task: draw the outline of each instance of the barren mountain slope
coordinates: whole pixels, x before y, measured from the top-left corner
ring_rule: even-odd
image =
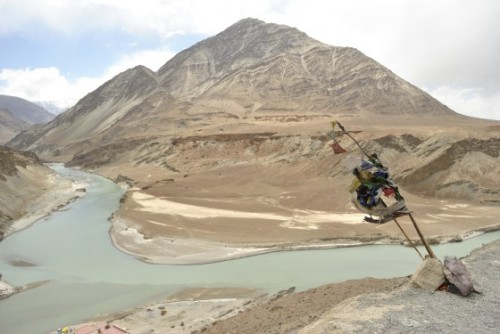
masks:
[[[49,112],[42,107],[34,103],[21,98],[7,95],[0,95],[0,108],[4,109],[9,110],[12,115],[21,120],[29,124],[43,124],[51,121],[55,116]]]
[[[6,109],[0,108],[0,145],[4,144],[14,137],[17,133],[28,128],[31,125],[19,119],[14,116]]]
[[[450,110],[419,89],[398,77],[384,67],[355,49],[346,47],[334,47],[317,41],[296,29],[281,25],[269,24],[253,19],[244,19],[215,36],[207,39],[182,52],[164,65],[158,72],[162,84],[178,98],[203,106],[212,102],[212,106],[239,116],[243,113],[282,112],[288,113],[294,111],[304,112],[337,113],[346,112],[350,114],[366,111],[379,114],[383,113],[400,114],[430,113],[451,114]],[[236,102],[238,107],[226,108],[220,100]]]
[[[271,119],[277,121],[294,116],[298,121],[346,113],[352,115],[375,114],[422,114],[455,115],[452,111],[419,89],[406,82],[381,65],[352,48],[333,47],[319,42],[292,28],[251,19],[244,19],[215,36],[207,39],[183,51],[169,61],[156,74],[141,66],[122,73],[82,99],[75,106],[46,126],[26,132],[13,140],[9,145],[17,148],[34,150],[44,158],[49,159],[69,160],[74,155],[101,146],[134,138],[135,146],[147,139],[183,136],[187,132],[219,133],[221,125],[231,125],[231,132],[255,132],[254,121]]]
[[[63,161],[121,180],[126,180],[134,187],[124,199],[124,206],[117,216],[124,228],[115,230],[122,234],[124,244],[157,236],[165,240],[200,239],[223,243],[280,245],[304,242],[324,242],[365,237],[367,241],[401,237],[392,225],[377,226],[360,224],[362,217],[353,217],[354,212],[347,189],[352,179],[351,170],[361,157],[356,146],[346,136],[341,140],[349,153],[334,156],[326,133],[332,120],[342,121],[368,151],[377,153],[390,168],[416,212],[420,212],[431,236],[437,237],[469,232],[475,229],[497,228],[498,204],[500,200],[499,162],[500,122],[478,120],[459,115],[355,49],[334,47],[323,44],[292,28],[246,18],[215,36],[200,42],[176,55],[156,73],[140,66],[122,73],[82,99],[70,110],[46,125],[28,130],[11,141],[9,146],[36,151],[43,159]],[[191,213],[209,208],[214,209],[213,216],[201,217]],[[179,209],[179,205],[185,205],[186,214],[173,214],[164,208]]]
[[[53,119],[55,116],[43,108],[29,101],[17,97],[5,95],[0,95],[0,145],[4,144],[14,137],[20,132],[28,128],[34,124],[41,124],[46,123]]]
[[[73,108],[59,115],[51,122],[42,127],[35,127],[15,138],[7,145],[24,149],[31,149],[44,156],[45,150],[49,147],[52,158],[58,156],[63,148],[71,152],[72,146],[77,146],[77,150],[84,150],[107,141],[120,141],[120,138],[114,136],[110,128],[120,128],[119,121],[129,113],[140,112],[142,104],[147,104],[147,100],[157,87],[156,77],[154,73],[141,65],[120,74],[80,100]],[[112,137],[107,139],[106,135]]]

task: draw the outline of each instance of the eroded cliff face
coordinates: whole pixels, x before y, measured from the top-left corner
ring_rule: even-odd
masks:
[[[70,182],[59,177],[49,168],[43,165],[35,154],[30,152],[23,152],[0,146],[0,240],[11,230],[11,226],[16,220],[29,213],[31,209],[39,198],[47,192],[52,189],[59,186],[63,187]],[[59,185],[57,181],[61,181]]]
[[[263,171],[276,171],[276,177],[273,182],[289,185],[291,179],[296,184],[306,185],[312,180],[323,179],[332,188],[332,196],[341,196],[342,203],[348,202],[350,194],[346,190],[352,179],[351,170],[363,155],[348,137],[342,137],[342,145],[349,151],[342,155],[335,155],[330,148],[331,141],[326,134],[329,123],[325,122],[310,123],[310,128],[301,131],[273,127],[274,131],[238,133],[203,134],[153,138],[131,139],[99,147],[73,157],[69,164],[103,172],[114,178],[121,174],[135,180],[140,186],[157,187],[155,181],[169,179],[180,181],[190,175],[234,175],[240,182],[257,183],[269,176]],[[498,205],[500,200],[500,181],[497,176],[500,172],[500,135],[495,129],[478,125],[477,132],[483,132],[475,137],[432,126],[403,129],[392,127],[385,130],[373,130],[369,124],[361,126],[355,124],[349,124],[356,130],[354,134],[368,152],[376,153],[389,168],[399,185],[405,190],[422,196],[470,201],[479,204],[489,204]],[[320,209],[328,209],[327,203]],[[231,187],[229,180],[224,186]],[[234,192],[239,187],[236,182]]]

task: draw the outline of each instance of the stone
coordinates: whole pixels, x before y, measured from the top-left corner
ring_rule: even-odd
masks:
[[[414,286],[421,288],[427,291],[431,291],[432,292],[438,289],[446,280],[442,263],[437,259],[431,258],[427,258],[419,267],[412,277],[410,283]]]
[[[475,290],[473,286],[473,282],[471,276],[463,263],[455,257],[446,256],[444,260],[444,273],[449,282],[455,286],[460,292],[464,296],[468,295]]]

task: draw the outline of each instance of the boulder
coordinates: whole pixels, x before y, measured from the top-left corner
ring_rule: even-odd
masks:
[[[433,292],[439,288],[446,280],[443,268],[443,266],[439,260],[434,258],[426,258],[417,270],[413,275],[410,282],[414,286],[419,287],[425,290]]]
[[[459,260],[455,257],[446,256],[444,260],[444,273],[449,282],[455,286],[460,292],[464,296],[468,296],[471,292],[475,291],[473,285],[472,278],[464,264]]]

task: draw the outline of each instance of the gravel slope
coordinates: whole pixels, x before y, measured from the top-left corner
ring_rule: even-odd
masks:
[[[299,333],[434,333],[500,333],[500,239],[474,251],[471,255],[463,260],[475,281],[475,286],[481,293],[473,293],[467,297],[445,292],[437,292],[431,293],[406,286],[388,293],[380,293],[364,295],[346,301],[338,305],[320,320],[303,328]]]

